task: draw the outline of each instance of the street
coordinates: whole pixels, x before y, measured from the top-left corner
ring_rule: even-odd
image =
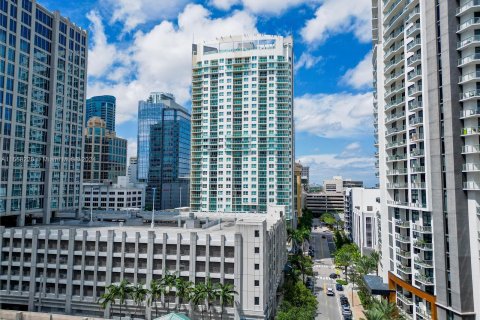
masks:
[[[317,230],[313,230],[311,234],[311,241],[310,245],[314,248],[315,252],[314,263],[315,285],[315,292],[318,302],[318,312],[316,320],[333,320],[342,319],[340,311],[340,306],[338,297],[339,293],[335,289],[335,280],[329,277],[330,273],[335,273],[335,266],[334,268],[332,253],[334,249],[333,237],[332,233],[325,228],[319,228]],[[335,293],[335,296],[327,296],[326,291],[329,287],[333,289]]]

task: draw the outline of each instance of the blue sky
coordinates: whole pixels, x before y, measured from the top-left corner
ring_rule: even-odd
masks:
[[[371,43],[370,26],[371,4],[369,0],[210,0],[200,1],[170,0],[81,0],[75,1],[39,0],[41,4],[51,10],[58,10],[77,24],[89,31],[90,40],[88,97],[100,94],[111,94],[117,97],[117,134],[129,140],[129,154],[134,155],[136,148],[136,117],[138,100],[147,98],[150,91],[165,91],[174,93],[178,101],[186,106],[190,106],[189,90],[191,69],[190,48],[193,40],[211,40],[223,35],[263,33],[268,34],[293,35],[295,43],[295,92],[296,156],[303,164],[310,165],[311,182],[319,183],[333,175],[341,175],[346,178],[363,179],[368,186],[375,186],[371,82]]]

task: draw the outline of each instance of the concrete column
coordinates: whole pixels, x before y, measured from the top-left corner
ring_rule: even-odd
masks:
[[[148,231],[148,235],[147,256],[147,263],[146,284],[147,288],[149,288],[151,280],[152,280],[153,276],[153,270],[154,254],[155,232],[153,231]],[[153,319],[152,318],[152,307],[148,306],[146,308],[145,315],[147,320]]]
[[[99,245],[101,234],[101,232],[100,231],[96,231],[95,248],[94,266],[98,266],[98,259]],[[98,282],[97,277],[97,272],[98,268],[95,267],[94,269],[93,284],[93,297],[96,297],[97,285]]]
[[[113,265],[112,267],[114,240],[115,234],[115,230],[108,230],[107,239],[107,246],[106,267],[106,274],[105,285],[106,287],[111,284],[112,278],[112,271]],[[106,308],[104,311],[104,318],[110,318],[110,308]]]
[[[20,260],[19,275],[19,287],[22,292],[23,290],[22,291],[23,280],[23,270],[25,262],[24,256],[25,248],[25,241],[26,229],[22,229],[21,246]],[[2,248],[1,245],[0,248]]]
[[[224,264],[225,266],[225,244],[226,238],[225,240],[225,235],[222,234],[221,237],[221,259],[220,272],[221,276],[220,281],[223,285],[224,282],[225,276]]]
[[[205,263],[205,283],[207,279],[208,278],[210,277],[210,255],[210,246],[211,238],[209,234],[206,234],[205,237],[206,246]]]
[[[74,257],[75,243],[76,229],[72,228],[69,231],[68,255],[67,264],[68,265],[66,281],[66,291],[65,312],[69,315],[71,312],[72,289],[73,275]]]
[[[59,229],[58,231],[58,235],[56,240],[57,244],[56,260],[56,264],[55,277],[56,278],[55,285],[55,295],[58,299],[58,284],[60,272],[60,258],[61,242],[61,238],[63,234],[63,230]]]
[[[243,288],[242,284],[243,280],[242,273],[243,275],[243,252],[242,233],[236,233],[235,236],[234,273],[234,281],[235,291],[239,292],[239,294],[235,295],[234,308],[234,316],[235,320],[241,320],[241,314],[240,312],[242,308],[243,300],[242,291],[243,293]]]
[[[195,232],[191,232],[190,235],[190,257],[189,276],[189,280],[193,283],[195,283],[196,265],[196,255],[197,237],[197,233]]]
[[[135,237],[135,251],[134,266],[134,270],[138,270],[139,249],[139,246],[140,232],[136,232]],[[134,272],[134,276],[133,283],[136,284],[137,282],[137,272]]]
[[[30,282],[29,289],[30,289],[28,310],[31,311],[35,311],[34,308],[35,292],[37,292],[36,283],[35,278],[36,280],[37,270],[36,264],[37,258],[37,253],[36,255],[38,244],[38,237],[39,229],[37,228],[33,228],[32,231],[32,252],[31,259],[30,278]],[[0,237],[0,242],[3,238],[4,237]]]
[[[123,231],[122,234],[122,245],[121,263],[122,269],[121,267],[120,279],[123,279],[124,277],[125,256],[126,248],[126,241],[127,235],[125,231]]]
[[[86,264],[86,251],[88,232],[85,230],[83,230],[82,239],[82,266],[85,266]],[[83,293],[84,273],[84,268],[81,268],[80,285],[80,296],[82,300],[83,298]]]

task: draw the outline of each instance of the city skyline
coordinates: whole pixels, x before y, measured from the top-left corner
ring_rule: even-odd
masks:
[[[346,1],[326,1],[321,4],[314,1],[273,1],[270,7],[255,5],[250,1],[215,1],[201,2],[173,1],[160,5],[162,10],[147,10],[149,1],[139,1],[138,7],[127,10],[119,3],[114,3],[112,16],[111,8],[99,2],[86,0],[82,6],[46,0],[41,3],[49,9],[60,11],[81,26],[89,29],[90,41],[89,77],[88,98],[97,95],[114,95],[117,99],[117,134],[129,140],[129,157],[136,155],[136,105],[153,91],[172,92],[180,103],[191,110],[190,88],[191,76],[191,66],[190,47],[193,41],[214,40],[219,35],[257,34],[293,35],[295,46],[295,80],[296,159],[311,167],[311,183],[320,183],[333,174],[365,181],[366,186],[374,186],[376,182],[374,163],[371,86],[370,2],[358,1],[353,7]],[[338,10],[343,11],[342,15],[321,21],[315,18],[327,16]],[[154,62],[147,59],[152,54],[157,57]],[[159,41],[165,46],[151,46]],[[228,8],[227,3],[235,3]]]

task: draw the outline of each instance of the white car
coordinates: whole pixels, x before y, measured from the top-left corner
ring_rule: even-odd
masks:
[[[334,296],[335,294],[332,288],[327,288],[327,290],[326,295],[329,296]]]

